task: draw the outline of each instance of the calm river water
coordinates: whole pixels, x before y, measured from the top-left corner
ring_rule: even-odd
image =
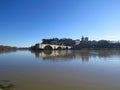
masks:
[[[116,50],[86,50],[74,51],[70,50],[66,51],[65,50],[61,51],[47,51],[41,52],[23,51],[19,51],[8,53],[4,53],[0,54],[0,79],[1,83],[4,80],[9,80],[14,86],[14,87],[4,90],[120,90],[120,51]]]

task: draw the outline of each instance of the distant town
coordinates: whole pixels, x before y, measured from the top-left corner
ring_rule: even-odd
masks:
[[[42,43],[39,43],[31,47],[31,49],[38,50],[62,50],[71,49],[75,50],[86,49],[120,49],[120,42],[114,41],[104,40],[100,40],[98,41],[94,40],[92,41],[88,39],[90,38],[82,36],[81,39],[74,40],[69,38],[65,38],[59,39],[58,38],[44,39],[43,38]]]
[[[74,50],[89,49],[120,49],[120,42],[115,41],[103,40],[95,41],[97,40],[92,40],[92,41],[87,37],[82,36],[81,39],[74,40],[69,38],[64,38],[60,39],[56,38],[46,39],[42,39],[42,43],[38,43],[30,47],[22,47],[20,48],[16,47],[6,46],[0,45],[0,50],[1,54],[3,52],[7,52],[19,50]]]

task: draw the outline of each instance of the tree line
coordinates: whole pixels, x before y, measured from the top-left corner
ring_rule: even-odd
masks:
[[[42,44],[48,44],[59,45],[72,46],[75,44],[75,41],[69,38],[64,38],[60,39],[56,38],[52,38],[50,39],[44,39],[42,40]]]
[[[93,49],[104,49],[102,48],[107,49],[111,49],[109,48],[116,49],[120,49],[120,43],[118,42],[113,42],[105,40],[101,40],[97,41],[93,40],[95,41],[82,42],[82,40],[79,45],[74,46],[74,49],[80,49],[84,48]]]
[[[16,47],[6,46],[0,45],[0,53],[8,52],[12,51],[16,51],[17,48]]]

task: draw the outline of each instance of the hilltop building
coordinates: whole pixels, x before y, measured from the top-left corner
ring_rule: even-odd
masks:
[[[88,42],[89,38],[88,40],[88,37],[83,37],[82,35],[81,41],[84,42]]]
[[[75,45],[79,45],[80,44],[80,40],[78,39],[76,40],[75,41]]]

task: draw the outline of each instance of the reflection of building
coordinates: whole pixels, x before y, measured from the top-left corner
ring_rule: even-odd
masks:
[[[89,57],[94,56],[96,56],[96,54],[92,54],[91,52],[85,50],[81,51],[67,50],[43,50],[45,51],[38,52],[34,52],[37,58],[38,57],[39,57],[45,60],[55,60],[53,61],[58,60],[71,60],[75,58],[79,58],[77,59],[81,58],[79,59],[83,61],[88,61],[89,59]]]
[[[45,51],[36,53],[37,58],[38,57],[45,58],[49,58],[62,57],[66,55],[67,55],[71,54],[71,50],[64,50],[60,51],[58,50],[50,51],[52,50],[47,50]]]
[[[74,60],[74,58],[77,58],[83,61],[83,62],[88,61],[89,61],[89,58],[92,54],[88,51],[85,50],[81,51],[67,50],[52,50],[54,51],[48,50],[46,50],[41,52],[37,52],[35,53],[37,58],[38,57],[45,59],[43,60],[55,60],[53,61],[60,60],[64,60],[62,61],[70,60]]]
[[[120,52],[116,50],[79,50],[81,51],[75,50],[43,50],[45,51],[36,52],[32,52],[35,53],[36,57],[38,58],[42,58],[44,60],[55,60],[53,61],[62,60],[64,61],[69,60],[74,60],[75,58],[79,60],[86,61],[88,61],[91,57],[96,58],[97,57],[101,58],[105,58],[116,55],[120,57]]]

